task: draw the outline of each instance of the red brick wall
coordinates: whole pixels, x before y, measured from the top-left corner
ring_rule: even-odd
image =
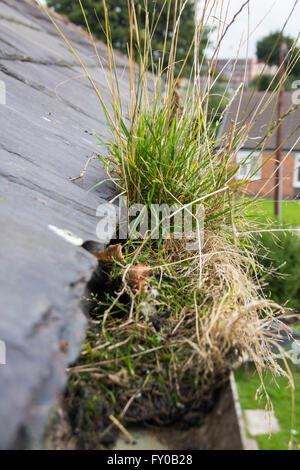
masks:
[[[257,195],[258,193],[263,197],[273,198],[274,196],[275,178],[274,174],[275,168],[275,155],[269,154],[263,154],[262,158],[264,163],[261,170],[261,179],[256,181],[250,182],[247,189],[247,194],[250,196]],[[294,163],[295,155],[291,154],[287,156],[283,153],[282,159],[284,160],[283,165],[283,177],[282,192],[283,198],[288,199],[293,199],[294,197],[293,178],[294,180]]]

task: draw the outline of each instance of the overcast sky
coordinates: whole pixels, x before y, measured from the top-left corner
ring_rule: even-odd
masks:
[[[243,11],[237,18],[235,22],[228,31],[222,42],[219,57],[226,58],[236,58],[238,51],[240,57],[246,56],[247,48],[247,37],[249,29],[249,40],[248,57],[255,57],[256,41],[262,37],[272,31],[277,30],[282,28],[290,13],[295,3],[295,0],[250,0],[249,7],[245,7]],[[217,10],[211,11],[211,16],[208,23],[217,26],[222,20],[222,24],[228,25],[237,11],[241,8],[245,0],[210,0],[212,5],[214,2],[217,6]],[[300,0],[297,5],[284,31],[289,35],[296,38],[300,32]],[[200,12],[206,0],[199,0],[200,8]],[[216,43],[216,32],[211,39]],[[220,9],[223,4],[223,13],[220,15]],[[226,19],[226,13],[228,7],[228,14]],[[248,29],[248,20],[250,27]],[[213,20],[212,16],[216,17]]]

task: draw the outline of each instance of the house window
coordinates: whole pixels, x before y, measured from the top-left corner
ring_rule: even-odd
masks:
[[[238,151],[236,159],[239,166],[239,170],[237,174],[237,179],[242,180],[247,179],[251,181],[256,181],[261,179],[261,157],[259,152],[252,152],[252,154],[250,149],[249,151]]]
[[[299,153],[295,155],[295,164],[294,181],[294,187],[296,188],[300,188],[300,153]]]

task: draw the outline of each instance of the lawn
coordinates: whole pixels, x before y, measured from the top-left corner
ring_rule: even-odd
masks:
[[[276,379],[276,383],[268,372],[265,376],[265,385],[274,407],[274,411],[279,423],[281,430],[277,433],[270,435],[261,435],[256,437],[260,450],[286,450],[290,439],[292,426],[292,408],[291,389],[287,378],[281,377]],[[241,405],[243,410],[250,409],[264,409],[266,405],[266,399],[255,400],[255,395],[260,383],[258,375],[254,370],[254,366],[250,366],[248,381],[244,368],[240,368],[235,374]],[[295,422],[293,425],[293,449],[300,449],[300,370],[299,366],[294,366],[289,360],[289,365],[293,373],[295,385]]]
[[[249,217],[257,219],[264,222],[276,220],[274,213],[274,201],[269,199],[259,199],[249,208],[248,215]],[[300,201],[282,201],[282,217],[281,221],[283,225],[293,226],[300,227]]]

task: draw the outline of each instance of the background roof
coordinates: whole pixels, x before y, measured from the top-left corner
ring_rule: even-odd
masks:
[[[258,106],[260,116],[255,118],[255,121],[249,133],[243,148],[255,148],[257,145],[266,134],[271,123],[277,122],[277,108],[278,94],[271,97],[271,93],[246,91],[237,95],[226,114],[222,129],[222,135],[229,131],[231,120],[237,121],[237,126],[240,127],[250,122],[254,115]],[[281,148],[288,152],[295,144],[294,151],[300,151],[300,109],[294,107],[292,100],[293,92],[285,92],[284,103],[284,114],[290,109],[294,111],[284,119],[283,126],[283,139],[285,142]],[[264,149],[269,150],[276,150],[276,132],[270,137]]]

